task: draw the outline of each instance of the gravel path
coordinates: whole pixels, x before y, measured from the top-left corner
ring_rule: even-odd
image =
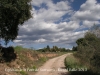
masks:
[[[53,58],[49,60],[42,66],[38,69],[40,71],[36,71],[38,72],[34,75],[68,75],[68,73],[65,68],[64,64],[64,60],[66,56],[70,55],[72,53],[68,53],[66,54],[65,54],[61,56]]]

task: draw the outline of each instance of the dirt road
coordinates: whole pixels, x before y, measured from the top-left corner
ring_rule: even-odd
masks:
[[[69,54],[65,54],[61,56],[57,57],[54,58],[47,61],[44,65],[40,67],[35,75],[68,75],[68,73],[65,68],[64,64],[64,60],[66,56],[70,55],[72,53],[67,53]]]

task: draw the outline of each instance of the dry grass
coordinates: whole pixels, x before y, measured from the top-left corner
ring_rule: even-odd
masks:
[[[2,67],[0,69],[3,71],[1,72],[0,73],[0,74],[5,75],[6,75],[6,73],[9,74],[6,72],[5,72],[5,68],[9,68],[22,69],[27,69],[27,68],[31,69],[35,69],[39,67],[49,59],[63,54],[65,53],[62,53],[58,52],[60,53],[56,52],[58,53],[54,52],[55,53],[51,52],[52,53],[49,52],[45,53],[36,51],[34,50],[23,48],[19,46],[18,46],[14,48],[17,55],[17,59],[14,61],[7,63],[2,63],[4,64],[2,65],[6,67]],[[14,72],[9,72],[10,75],[32,75],[36,72],[31,71],[33,72],[21,71],[18,71]]]

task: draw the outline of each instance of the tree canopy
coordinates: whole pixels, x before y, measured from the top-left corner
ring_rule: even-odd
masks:
[[[31,8],[31,4],[30,1],[32,0],[0,0],[0,38],[4,39],[7,45],[7,42],[9,42],[9,40],[13,40],[12,41],[17,37],[19,28],[19,25],[21,25],[30,18],[32,17],[31,14],[31,10],[30,12]]]

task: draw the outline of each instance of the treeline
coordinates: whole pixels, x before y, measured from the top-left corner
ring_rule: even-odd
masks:
[[[50,45],[46,45],[48,46],[42,49],[37,50],[37,51],[44,52],[65,52],[72,51],[70,49],[62,48],[58,48],[57,46],[53,46],[51,49],[49,46]]]
[[[93,27],[92,29],[85,34],[84,38],[81,38],[76,41],[77,45],[76,47],[73,47],[73,51],[77,51],[76,54],[73,54],[77,57],[80,58],[80,59],[83,63],[84,61],[86,65],[87,63],[86,67],[87,65],[90,69],[91,70],[96,73],[99,73],[100,75],[100,27]]]

